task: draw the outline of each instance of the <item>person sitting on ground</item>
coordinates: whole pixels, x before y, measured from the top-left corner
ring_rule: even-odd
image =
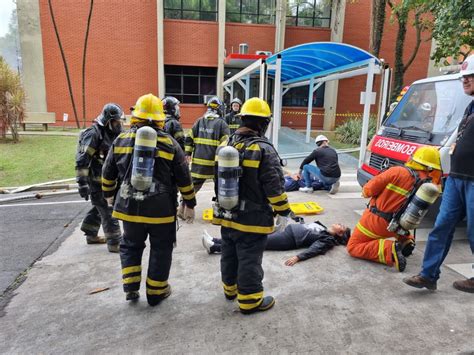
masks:
[[[327,229],[321,222],[317,221],[309,224],[290,224],[283,230],[269,234],[265,250],[275,250],[279,251],[292,250],[308,247],[306,250],[286,260],[284,265],[292,266],[298,262],[323,254],[337,245],[346,245],[351,234],[351,229],[341,224],[333,224]],[[203,245],[209,254],[220,253],[222,240],[218,238],[213,238],[205,230],[202,240]]]
[[[338,157],[337,153],[333,148],[329,146],[329,141],[327,137],[323,135],[316,136],[315,142],[318,147],[309,155],[304,159],[300,166],[299,175],[303,174],[305,182],[305,187],[300,188],[299,191],[307,193],[312,193],[313,189],[311,185],[311,176],[315,176],[324,183],[324,189],[328,190],[330,194],[334,194],[338,192],[340,184],[339,180],[341,175],[341,171],[338,162]],[[310,164],[313,160],[316,162],[316,166]]]
[[[298,191],[300,187],[305,187],[305,181],[303,176],[301,176],[297,173],[292,173],[288,171],[284,171],[284,175],[285,183],[284,187],[286,192]],[[314,191],[324,189],[324,185],[322,181],[319,180],[316,176],[312,175],[311,177],[311,186]]]

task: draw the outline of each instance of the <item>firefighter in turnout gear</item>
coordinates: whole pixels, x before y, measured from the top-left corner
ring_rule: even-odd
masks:
[[[165,123],[164,127],[164,131],[173,137],[184,151],[184,134],[180,121],[180,108],[179,106],[180,102],[174,97],[170,96],[163,99],[163,104],[164,112],[166,115]]]
[[[371,179],[363,188],[362,193],[364,197],[371,197],[368,206],[357,224],[347,245],[348,252],[351,256],[376,262],[396,267],[398,271],[403,272],[406,266],[406,257],[410,256],[415,246],[414,238],[407,230],[404,236],[388,230],[389,225],[392,220],[407,204],[407,200],[423,182],[430,181],[438,186],[441,182],[442,171],[439,151],[434,147],[424,146],[417,149],[405,166],[395,166],[388,169]],[[387,240],[394,237],[396,241]]]
[[[290,208],[284,188],[284,178],[278,153],[264,135],[271,120],[271,112],[269,106],[264,100],[257,98],[251,98],[243,105],[241,113],[242,125],[233,135],[218,148],[216,158],[218,162],[216,190],[217,200],[214,210],[213,223],[221,226],[222,245],[221,266],[221,273],[225,297],[229,300],[237,298],[240,311],[245,314],[269,310],[274,304],[274,298],[270,296],[264,297],[262,281],[263,277],[262,260],[268,234],[274,232],[274,213],[278,215],[277,220],[277,227],[284,228],[289,220]],[[238,202],[233,210],[225,210],[220,203],[222,194],[219,190],[225,186],[219,186],[221,177],[239,176],[238,183],[234,185],[237,190],[232,193],[238,193]],[[239,152],[238,168],[239,174],[228,173],[221,176],[220,169],[221,150],[233,147]],[[231,164],[223,164],[224,168]],[[228,201],[223,199],[226,206]]]
[[[170,295],[171,289],[168,280],[172,257],[173,244],[176,240],[176,220],[177,190],[181,193],[186,207],[184,211],[185,217],[194,218],[195,195],[184,153],[177,142],[169,135],[163,131],[165,117],[161,100],[150,93],[139,98],[132,113],[131,129],[119,135],[113,144],[105,162],[103,172],[102,187],[104,194],[114,206],[113,216],[123,221],[124,231],[120,245],[123,285],[127,300],[138,300],[141,277],[141,261],[146,239],[150,236],[150,252],[146,285],[146,293],[149,306],[155,306]]]
[[[80,196],[86,199],[91,199],[92,207],[87,213],[81,225],[81,229],[86,235],[87,244],[106,243],[110,252],[118,252],[121,232],[118,221],[112,217],[112,209],[108,206],[106,201],[103,196],[101,185],[102,169],[103,164],[112,143],[122,130],[122,125],[123,111],[117,104],[111,103],[107,103],[103,108],[102,112],[96,119],[92,126],[86,129],[80,134],[76,156],[76,180],[78,184],[79,192]],[[98,232],[102,224],[105,238],[98,236]]]
[[[230,133],[231,134],[232,134],[241,126],[242,122],[242,121],[239,114],[242,106],[242,101],[238,98],[234,98],[231,102],[231,111],[225,116],[225,120],[229,127]]]

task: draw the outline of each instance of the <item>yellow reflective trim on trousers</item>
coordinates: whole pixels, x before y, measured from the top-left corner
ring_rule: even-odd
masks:
[[[89,169],[88,168],[84,168],[82,169],[77,169],[76,172],[76,176],[81,177],[88,177],[89,173]]]
[[[157,290],[148,288],[146,289],[146,293],[149,295],[161,295],[169,292],[169,286],[168,286],[163,289],[159,289]]]
[[[141,272],[142,269],[141,266],[129,266],[131,267],[126,267],[122,269],[122,274],[125,275],[130,273]]]
[[[148,285],[155,287],[164,287],[168,285],[168,282],[166,281],[157,281],[153,280],[148,277],[147,277],[146,281]]]
[[[191,199],[195,198],[195,193],[193,192],[190,194],[182,194],[183,199],[187,200],[191,200]]]
[[[241,299],[242,301],[247,300],[253,300],[257,301],[263,297],[263,291],[260,292],[251,294],[244,295],[239,293],[237,298],[238,298],[239,302]]]
[[[273,209],[276,211],[283,211],[289,209],[290,209],[290,207],[289,203],[286,203],[282,205],[272,205]]]
[[[357,222],[356,228],[357,228],[365,235],[371,238],[376,239],[385,238],[382,236],[380,236],[372,232],[366,228],[359,222],[358,224]]]
[[[154,156],[159,157],[172,161],[174,159],[174,155],[175,154],[166,152],[159,150],[157,150],[156,155]]]
[[[199,165],[210,166],[214,166],[215,164],[215,160],[211,160],[196,158],[193,157],[191,162]]]
[[[393,191],[403,196],[408,196],[410,192],[400,187],[390,183],[388,185],[387,183],[386,189]]]
[[[114,154],[128,154],[133,152],[133,147],[114,147]]]
[[[287,201],[288,197],[286,193],[281,193],[283,194],[273,197],[268,197],[268,200],[273,204],[284,201]]]
[[[223,288],[228,291],[235,291],[237,290],[237,286],[236,284],[232,285],[229,286],[224,283],[223,284]]]
[[[191,184],[192,185],[188,185],[183,187],[178,186],[179,189],[181,193],[184,193],[189,192],[194,190],[194,186]]]
[[[218,140],[209,139],[196,137],[195,139],[194,137],[194,143],[197,144],[205,145],[216,146],[216,147],[220,145],[220,141]]]
[[[239,302],[239,308],[245,310],[250,310],[260,306],[263,301],[263,298],[258,301],[259,302],[248,304]]]
[[[135,276],[133,277],[124,278],[123,280],[123,284],[137,283],[141,282],[141,276]]]
[[[193,172],[191,172],[191,176],[196,178],[205,179],[213,179],[214,177],[214,175],[205,175]]]
[[[380,263],[386,264],[386,261],[384,251],[384,247],[385,239],[380,239],[379,241],[378,256]]]
[[[116,180],[109,180],[103,177],[102,176],[101,180],[103,184],[110,185],[114,185],[116,184]]]
[[[261,226],[245,225],[232,221],[227,220],[218,218],[213,218],[212,222],[213,224],[217,224],[225,227],[230,228],[244,232],[263,234],[269,234],[274,232],[274,226],[265,227]]]
[[[153,217],[137,216],[129,215],[117,211],[113,211],[112,216],[116,218],[124,221],[138,223],[159,224],[171,223],[175,221],[175,216],[163,217]]]
[[[114,191],[116,188],[116,186],[109,187],[104,185],[102,185],[102,191]]]
[[[259,168],[260,162],[261,161],[255,160],[244,159],[242,163],[242,164],[244,167]]]

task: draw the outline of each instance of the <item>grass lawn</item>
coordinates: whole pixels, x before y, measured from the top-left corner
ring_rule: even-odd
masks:
[[[0,140],[0,186],[19,186],[56,180],[70,178],[75,176],[74,166],[75,162],[75,155],[78,137],[60,136],[20,136],[20,143],[12,143],[11,140]]]

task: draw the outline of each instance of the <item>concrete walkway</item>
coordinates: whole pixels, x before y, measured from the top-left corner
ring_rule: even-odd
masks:
[[[350,258],[343,247],[336,247],[325,255],[288,267],[282,263],[296,252],[268,252],[264,253],[265,292],[276,297],[275,308],[265,313],[245,316],[237,312],[237,304],[224,299],[220,279],[218,255],[207,255],[201,245],[201,234],[204,229],[217,236],[220,230],[198,218],[194,224],[181,226],[169,281],[173,288],[173,295],[154,309],[147,305],[142,284],[142,297],[136,305],[126,303],[121,287],[121,269],[118,255],[108,253],[104,245],[88,246],[78,229],[54,253],[37,262],[28,273],[27,280],[18,288],[0,320],[0,353],[46,353],[51,354],[106,353],[212,354],[217,353],[241,354],[250,353],[361,353],[365,354],[396,353],[474,353],[474,295],[456,291],[451,285],[460,275],[445,267],[436,292],[414,290],[402,283],[401,278],[418,272],[424,246],[422,242],[411,259],[403,275],[388,267]],[[318,219],[325,223],[342,222],[353,227],[359,216],[355,212],[365,201],[361,199],[332,199],[324,191],[310,195],[294,192],[289,194],[292,202],[314,200],[326,208],[323,214],[306,220]],[[447,263],[473,262],[467,241],[456,241],[448,258]],[[210,205],[211,187],[208,183],[198,195],[197,216]],[[110,288],[104,292],[89,294],[95,288]],[[146,272],[147,251],[143,263]]]

